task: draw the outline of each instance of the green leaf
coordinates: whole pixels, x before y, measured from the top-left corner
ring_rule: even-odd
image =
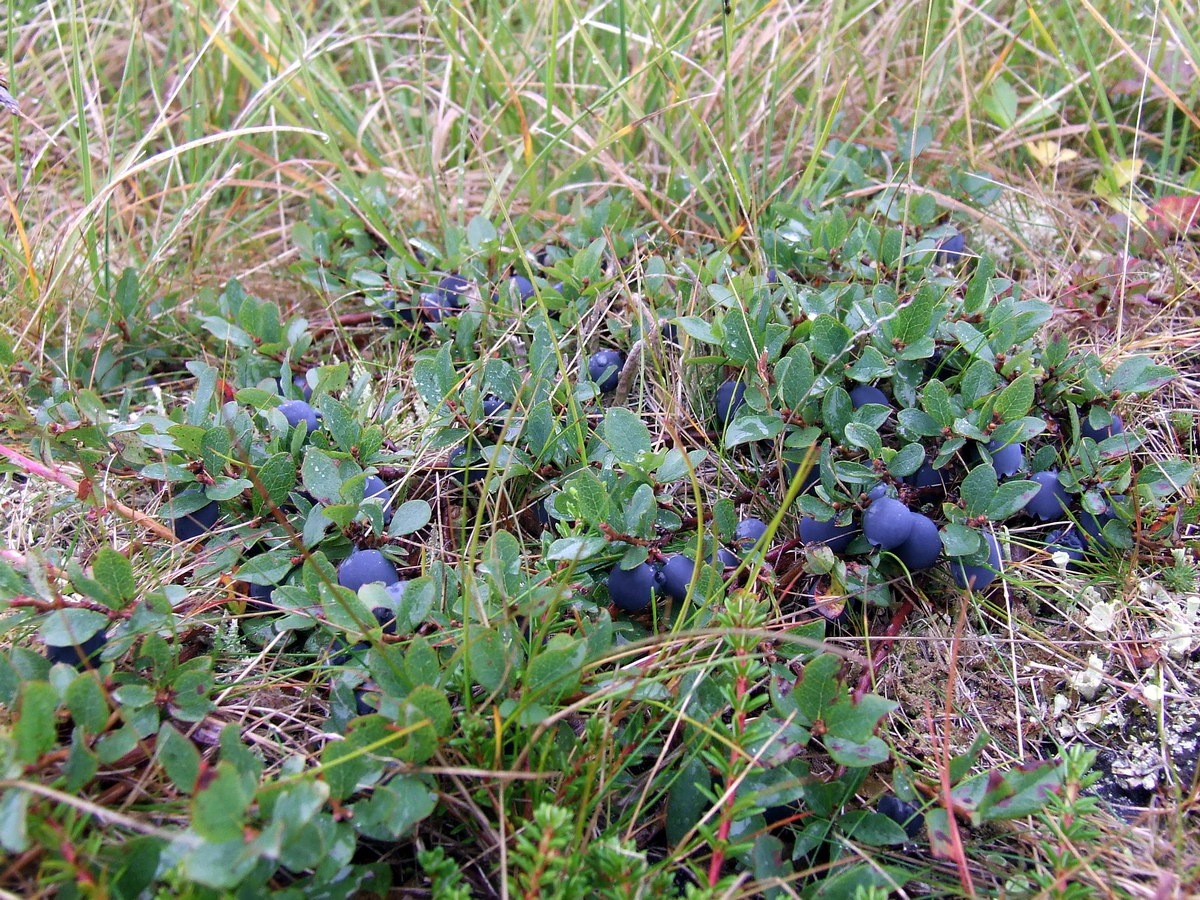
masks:
[[[75,724],[91,735],[99,735],[104,731],[109,716],[110,708],[104,691],[100,685],[96,674],[92,672],[84,672],[75,677],[68,687],[64,698]]]
[[[319,500],[327,502],[338,498],[342,482],[336,462],[326,453],[314,447],[309,447],[305,454],[301,471],[303,484],[307,491]]]
[[[426,500],[419,499],[408,501],[402,504],[394,511],[392,520],[387,533],[392,537],[396,537],[414,533],[425,527],[432,518],[432,510],[430,505]]]
[[[1153,497],[1158,498],[1167,497],[1182,489],[1192,481],[1196,473],[1195,467],[1180,459],[1166,459],[1154,461],[1146,465],[1138,475],[1137,482],[1139,490],[1143,490]]]
[[[986,511],[987,518],[994,522],[999,522],[1013,515],[1022,510],[1032,497],[1040,491],[1041,487],[1038,483],[1023,481],[1009,481],[999,486]]]
[[[1175,378],[1177,373],[1171,368],[1154,364],[1149,357],[1137,356],[1123,361],[1109,377],[1109,390],[1125,393],[1145,394],[1165,385]]]
[[[968,556],[978,551],[982,544],[982,539],[978,531],[965,525],[951,522],[944,526],[941,530],[941,536],[946,555],[955,557]]]
[[[215,768],[215,775],[204,788],[194,795],[191,806],[192,813],[191,826],[204,840],[216,842],[232,840],[241,836],[246,812],[253,798],[252,794],[246,790],[242,779],[231,762],[222,759]]]
[[[257,585],[278,585],[294,567],[293,558],[295,551],[290,545],[264,553],[259,553],[247,560],[237,571],[238,580]]]
[[[897,477],[906,477],[914,474],[925,461],[925,450],[921,444],[915,442],[907,444],[892,457],[887,466],[889,473]]]
[[[996,495],[998,480],[994,468],[988,463],[978,465],[967,474],[960,486],[960,495],[966,504],[966,512],[968,516],[973,517],[985,514]]]
[[[79,608],[64,609],[54,610],[46,616],[39,631],[39,636],[43,643],[55,647],[78,646],[108,625],[108,617],[101,612]]]
[[[822,314],[813,320],[808,343],[814,356],[828,365],[839,359],[849,346],[853,338],[853,334],[847,326],[830,315]]]
[[[826,393],[822,405],[822,411],[825,431],[839,443],[843,442],[845,426],[852,420],[853,412],[853,405],[848,393],[841,386],[835,386]]]
[[[886,742],[877,737],[872,737],[860,743],[833,736],[826,736],[823,743],[830,756],[836,764],[854,767],[867,767],[882,764],[891,758]]]
[[[437,804],[437,796],[419,778],[412,776],[401,776],[374,787],[369,797],[352,805],[353,817],[351,821],[356,831],[369,838],[381,841],[395,841],[409,832],[420,822],[432,814]]]
[[[940,380],[934,379],[927,383],[921,394],[922,406],[932,419],[941,427],[948,427],[952,425],[956,416],[950,397],[948,389]]]
[[[826,653],[818,656],[806,664],[800,678],[794,686],[791,692],[792,701],[802,717],[802,724],[810,725],[820,719],[826,710],[844,690],[844,685],[837,677],[841,664],[839,658],[831,654]]]
[[[186,794],[191,794],[196,785],[201,770],[201,756],[192,741],[183,735],[169,723],[164,722],[160,728],[155,749],[156,756],[165,773],[178,790]]]
[[[606,413],[603,425],[603,438],[619,461],[636,466],[641,455],[650,452],[652,448],[651,436],[648,428],[636,414],[623,407],[611,407]]]
[[[528,663],[523,682],[528,699],[544,704],[555,702],[565,695],[578,689],[580,681],[580,669],[586,656],[586,643],[563,635],[558,635]]]
[[[582,561],[593,557],[604,551],[608,544],[605,538],[593,535],[557,539],[551,545],[546,557],[551,560]]]
[[[705,319],[697,316],[685,316],[671,320],[676,324],[689,336],[700,342],[712,345],[720,345],[722,336],[719,329]]]
[[[137,584],[130,561],[122,554],[110,547],[102,547],[93,558],[93,576],[114,598],[127,601],[137,595]]]
[[[676,847],[685,836],[700,820],[711,804],[708,794],[712,788],[712,778],[708,768],[700,759],[693,758],[683,768],[669,790],[667,798],[665,827],[668,844]]]
[[[731,421],[725,431],[723,444],[727,447],[732,447],[745,443],[772,439],[784,430],[785,424],[779,414],[769,413],[739,415]]]
[[[463,651],[472,679],[490,692],[499,691],[507,682],[511,674],[511,659],[505,648],[504,637],[494,629],[485,630],[476,628],[470,631],[470,641],[463,644]]]
[[[937,295],[929,284],[923,284],[910,302],[896,313],[891,323],[891,337],[902,345],[906,345],[926,336],[932,326],[934,310],[937,304]]]
[[[29,791],[12,788],[0,792],[0,846],[14,854],[23,853],[29,845],[27,822],[28,805],[32,795]]]
[[[858,422],[850,422],[844,427],[846,443],[866,449],[873,460],[882,457],[882,440],[878,430]]]
[[[1004,422],[1010,422],[1024,417],[1030,410],[1033,404],[1035,387],[1032,376],[1028,373],[1024,373],[1004,388],[996,399],[993,412]]]

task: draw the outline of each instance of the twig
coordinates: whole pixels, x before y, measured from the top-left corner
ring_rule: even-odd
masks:
[[[894,615],[888,627],[884,633],[882,641],[868,662],[868,666],[861,676],[852,695],[854,702],[858,703],[871,687],[874,682],[876,672],[885,660],[894,641],[914,607],[912,598],[906,597],[901,605]]]
[[[13,448],[0,443],[0,454],[6,457],[31,475],[35,475],[58,484],[72,491],[80,500],[91,499],[100,501],[106,509],[144,527],[160,537],[173,543],[178,543],[174,532],[157,520],[126,505],[104,494],[88,479],[78,482],[59,469],[49,467],[26,456]]]

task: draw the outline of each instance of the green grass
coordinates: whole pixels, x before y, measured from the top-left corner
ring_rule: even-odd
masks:
[[[698,823],[663,847],[657,835],[682,774],[752,779],[756,696],[732,685],[761,682],[805,642],[770,645],[796,618],[765,588],[759,603],[733,593],[720,616],[630,642],[587,664],[595,678],[625,672],[596,694],[551,703],[546,724],[516,725],[538,697],[485,691],[464,670],[476,625],[517,642],[532,617],[531,659],[551,660],[569,628],[567,585],[588,578],[543,558],[548,551],[519,509],[548,486],[537,468],[471,507],[447,489],[425,490],[453,438],[420,390],[421,342],[338,320],[367,308],[362,290],[331,280],[319,289],[301,222],[370,234],[397,254],[400,277],[421,277],[413,246],[484,280],[543,245],[602,241],[634,264],[613,280],[592,279],[596,312],[582,315],[551,349],[557,372],[574,372],[596,345],[630,347],[639,303],[658,257],[670,265],[672,315],[708,314],[713,295],[689,288],[701,265],[720,266],[719,254],[760,274],[767,267],[765,237],[777,221],[810,209],[862,210],[877,227],[905,226],[907,240],[949,221],[1001,261],[1001,270],[1059,306],[1051,327],[1113,363],[1148,352],[1181,370],[1167,389],[1122,408],[1130,422],[1146,430],[1139,462],[1177,457],[1196,462],[1196,316],[1200,261],[1192,243],[1145,234],[1135,217],[1163,197],[1200,191],[1200,48],[1193,4],[1169,0],[1151,10],[1107,0],[1076,4],[10,0],[0,61],[28,119],[7,119],[0,228],[0,439],[79,481],[157,516],[164,498],[125,467],[134,450],[101,432],[132,414],[148,417],[184,405],[196,387],[181,360],[205,360],[223,379],[263,376],[262,359],[215,341],[197,316],[218,314],[219,295],[231,277],[285,312],[329,325],[304,362],[347,360],[352,407],[381,418],[411,495],[429,497],[440,529],[416,565],[461,582],[479,609],[444,625],[455,648],[434,664],[455,677],[453,724],[399,792],[392,815],[419,808],[431,784],[440,811],[401,840],[358,835],[334,816],[296,841],[383,866],[406,886],[454,897],[459,876],[480,895],[586,896],[598,886],[640,885],[644,897],[685,866],[703,883],[727,836],[718,829],[754,801],[715,782],[704,798],[678,790],[673,803],[696,804]],[[219,698],[207,719],[174,719],[217,782],[213,810],[198,810],[181,783],[193,756],[178,748],[168,766],[161,732],[137,735],[110,697],[108,735],[68,758],[69,739],[21,724],[44,697],[32,688],[0,715],[0,745],[48,742],[34,765],[0,755],[0,785],[29,805],[28,836],[0,823],[0,889],[15,896],[224,896],[163,856],[147,895],[122,886],[154,868],[161,838],[208,812],[210,831],[231,843],[204,866],[233,866],[238,835],[220,835],[219,818],[256,788],[257,827],[268,829],[272,793],[303,809],[319,783],[297,771],[297,762],[332,779],[379,748],[359,746],[348,763],[313,750],[333,708],[344,725],[348,691],[330,699],[322,660],[330,651],[264,652],[250,615],[228,605],[231,571],[248,536],[234,529],[196,558],[173,553],[115,516],[82,516],[69,488],[5,476],[3,550],[33,562],[28,583],[6,570],[5,594],[54,595],[59,577],[37,561],[93,563],[100,547],[130,559],[139,592],[162,596],[182,612],[124,661],[113,678],[170,684],[212,654]],[[1188,505],[1195,486],[1181,485],[1179,523],[1169,537],[1077,577],[1035,557],[1015,562],[1003,590],[970,608],[921,597],[871,691],[899,702],[880,730],[894,761],[836,784],[848,809],[868,808],[909,766],[940,771],[986,732],[992,737],[973,770],[1004,769],[1072,740],[1164,755],[1197,712],[1195,663],[1162,648],[1189,626],[1187,599],[1196,540]],[[1195,889],[1200,855],[1193,829],[1196,776],[1159,770],[1162,810],[1154,828],[1128,828],[1068,795],[1042,824],[961,826],[962,864],[919,857],[910,896],[1140,897],[1155,877]],[[629,402],[665,445],[688,446],[720,374],[647,351]],[[480,324],[478,358],[518,359],[536,350],[532,313],[498,300]],[[715,470],[686,475],[677,503],[695,510],[754,486],[746,470],[762,460],[717,453]],[[781,895],[820,883],[819,874],[770,884],[771,863],[745,864],[714,896]],[[1087,700],[1070,686],[1093,653],[1107,664],[1108,692]],[[905,862],[842,831],[843,864]],[[1084,591],[1090,581],[1115,605],[1116,625],[1099,631],[1088,616],[1098,597]],[[511,609],[495,604],[520,544],[524,573]],[[850,634],[826,645],[857,666],[876,645]],[[564,392],[574,450],[587,443],[582,401]],[[424,643],[376,664],[403,672],[429,662]],[[0,680],[41,682],[36,665],[16,651]],[[251,749],[216,746],[222,723],[237,723]],[[4,651],[35,646],[27,626],[0,632]],[[300,871],[322,884],[338,867],[307,859]],[[472,240],[476,217],[491,221],[502,240]],[[1170,543],[1188,555],[1164,576]],[[1147,684],[1166,690],[1166,702],[1143,702]],[[1123,254],[1140,260],[1133,280],[1120,267]],[[104,778],[83,777],[93,755]]]

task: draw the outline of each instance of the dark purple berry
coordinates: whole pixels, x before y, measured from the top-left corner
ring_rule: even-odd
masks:
[[[104,628],[82,641],[77,645],[73,644],[62,646],[46,645],[46,657],[52,665],[62,663],[74,666],[77,670],[82,670],[89,665],[94,665],[98,663],[98,655],[107,642]]]
[[[387,635],[395,635],[397,628],[397,620],[396,613],[387,607],[379,606],[372,608],[371,612],[377,623],[381,628],[383,633]],[[392,586],[388,586],[389,594]]]
[[[836,519],[832,519],[822,522],[806,515],[799,520],[799,535],[806,544],[825,544],[834,554],[839,554],[845,551],[857,530],[853,524],[841,525],[836,524]]]
[[[910,572],[928,568],[934,564],[940,556],[943,546],[937,525],[928,517],[919,513],[912,513],[912,526],[908,538],[893,551]]]
[[[890,794],[881,797],[878,802],[877,807],[878,812],[903,827],[905,833],[910,840],[916,839],[924,826],[923,818],[916,807]]]
[[[296,428],[303,422],[306,426],[308,433],[313,433],[319,429],[319,417],[317,412],[308,402],[301,400],[289,400],[280,404],[277,408],[292,428]]]
[[[732,551],[722,547],[716,549],[708,558],[709,563],[720,568],[726,568],[737,567],[740,563],[739,559]]]
[[[470,285],[468,281],[460,275],[454,274],[442,278],[433,294],[421,294],[421,305],[427,316],[432,322],[439,322],[444,318],[456,314],[465,304]]]
[[[877,404],[892,408],[892,403],[883,391],[873,386],[867,385],[858,385],[849,392],[853,408],[857,409],[867,404]]]
[[[812,464],[805,475],[801,483],[799,494],[804,494],[820,482],[820,469],[819,464]],[[784,481],[783,486],[786,490],[803,463],[784,459],[783,464]]]
[[[677,601],[683,601],[687,595],[696,573],[696,563],[692,558],[683,554],[677,554],[669,558],[666,562],[655,574],[655,582],[662,592]]]
[[[1125,497],[1118,495],[1106,501],[1106,508],[1096,515],[1082,509],[1078,517],[1078,524],[1083,531],[1090,539],[1097,550],[1107,549],[1108,543],[1102,532],[1107,522],[1117,518],[1117,513],[1113,503],[1123,501]]]
[[[215,525],[219,511],[216,501],[211,501],[192,512],[176,518],[172,521],[172,528],[177,538],[181,541],[193,541],[203,536]],[[191,495],[199,495],[200,491],[185,491],[176,498],[177,502]]]
[[[1081,420],[1080,427],[1081,437],[1090,438],[1098,443],[1110,437],[1124,433],[1124,427],[1122,417],[1113,413],[1111,425],[1093,428],[1090,423],[1090,417],[1085,417]]]
[[[372,583],[381,583],[389,585],[400,580],[395,566],[379,550],[368,549],[364,550],[356,550],[340,564],[337,571],[339,584],[355,592],[364,585]]]
[[[619,562],[611,570],[607,581],[610,598],[614,605],[627,612],[638,612],[647,608],[652,602],[656,584],[656,568],[648,563],[642,563],[629,570],[621,569]]]
[[[1019,443],[1012,443],[1002,446],[997,440],[987,443],[986,448],[991,455],[993,467],[999,477],[1009,477],[1015,474],[1024,467],[1024,459],[1023,446]]]
[[[1078,563],[1082,562],[1086,554],[1087,544],[1085,537],[1072,527],[1056,530],[1046,535],[1045,540],[1047,553],[1052,555],[1058,552],[1064,552],[1068,557],[1067,569],[1073,571],[1078,569]]]
[[[934,469],[931,463],[926,462],[912,475],[903,478],[904,483],[923,491],[934,490],[945,490],[946,484],[945,479],[946,469]]]
[[[247,589],[246,602],[246,610],[260,612],[274,612],[278,608],[273,604],[274,585],[267,585],[249,584]]]
[[[716,421],[722,427],[726,426],[732,419],[738,410],[744,403],[745,385],[739,382],[727,381],[718,387],[716,394]]]
[[[913,515],[904,503],[892,498],[885,497],[872,502],[863,515],[863,533],[872,545],[888,550],[893,550],[907,539],[913,527]]]
[[[1027,503],[1025,509],[1028,513],[1044,521],[1061,517],[1069,506],[1070,498],[1058,479],[1058,471],[1052,469],[1033,474],[1030,479],[1041,486],[1039,491]]]
[[[935,264],[943,266],[955,266],[966,256],[965,249],[965,240],[962,234],[956,233],[939,241],[935,255]]]
[[[480,461],[472,463],[465,458],[468,450],[464,447],[458,447],[449,454],[448,461],[448,467],[452,470],[458,470],[458,481],[464,485],[478,482],[483,479],[487,471],[487,464]]]
[[[623,354],[614,350],[600,350],[589,359],[588,366],[589,378],[596,383],[602,393],[609,393],[616,389],[625,359]],[[610,374],[605,376],[606,371]]]
[[[514,275],[509,281],[509,288],[513,296],[522,301],[527,301],[535,296],[536,290],[532,282],[526,277],[519,275]]]
[[[751,550],[766,533],[768,527],[761,519],[749,517],[740,521],[734,530],[733,544],[744,552]]]
[[[973,565],[967,564],[958,559],[952,560],[950,568],[953,578],[959,587],[965,589],[980,590],[990,584],[999,575],[1000,565],[1000,552],[998,543],[992,532],[983,532],[981,535],[988,550],[988,559],[986,565]]]
[[[293,378],[293,385],[300,391],[305,402],[310,402],[313,392],[313,388],[308,383],[306,375],[297,374]]]

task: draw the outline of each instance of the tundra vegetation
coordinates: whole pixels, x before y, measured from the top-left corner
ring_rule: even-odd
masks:
[[[1180,897],[1200,894],[1197,747],[1200,736],[1200,595],[1196,584],[1200,134],[1196,3],[865,4],[743,3],[242,3],[10,0],[3,44],[6,213],[0,233],[0,634],[0,890],[5,896],[106,898],[637,897]]]

